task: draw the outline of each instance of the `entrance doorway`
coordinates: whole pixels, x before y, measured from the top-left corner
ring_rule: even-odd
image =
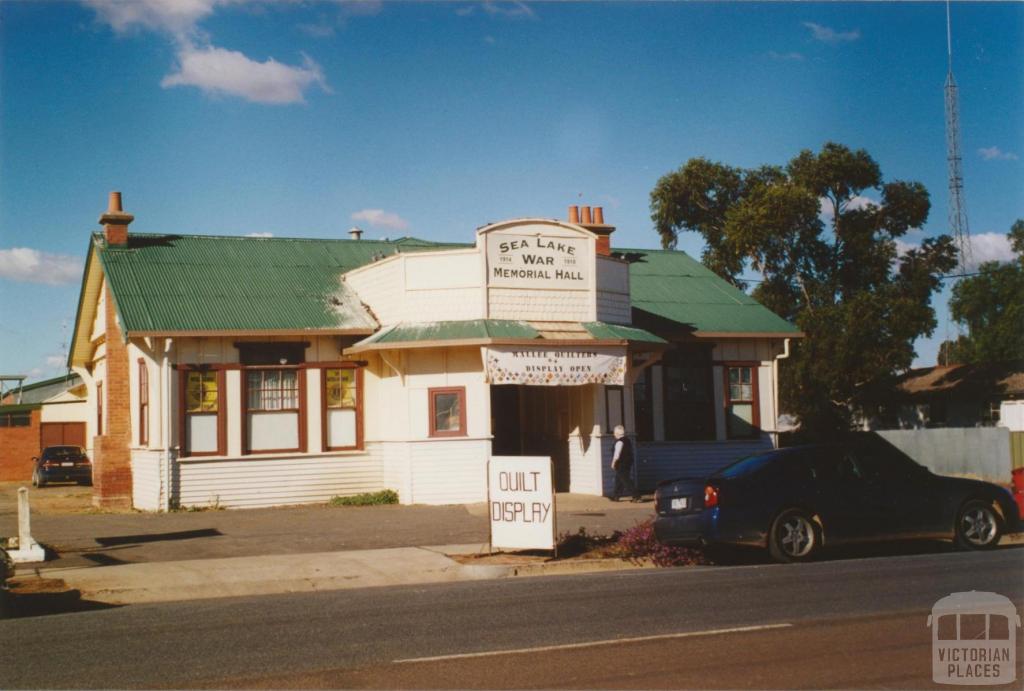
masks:
[[[553,460],[555,490],[561,492],[569,492],[571,483],[570,460],[570,443],[581,443],[580,435],[586,434],[585,444],[589,444],[593,406],[593,385],[562,387],[515,385],[490,385],[491,409],[492,455],[550,456]]]

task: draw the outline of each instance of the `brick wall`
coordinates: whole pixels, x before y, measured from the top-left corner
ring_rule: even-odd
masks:
[[[0,427],[0,481],[19,481],[30,482],[33,469],[32,458],[40,454],[40,410],[31,410],[31,425],[23,427]]]
[[[132,508],[132,481],[130,451],[131,426],[128,351],[116,319],[115,303],[108,285],[105,289],[106,376],[103,389],[104,400],[104,430],[94,439],[93,478],[93,504],[98,507],[109,508]]]

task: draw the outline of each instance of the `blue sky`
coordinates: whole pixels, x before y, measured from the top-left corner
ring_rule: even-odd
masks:
[[[817,149],[828,139],[870,151],[887,177],[922,181],[932,194],[932,217],[908,242],[947,231],[947,190],[942,87],[946,71],[945,5],[938,3],[871,4],[811,3],[278,3],[223,0],[149,0],[115,3],[0,3],[0,330],[0,370],[41,377],[60,373],[63,324],[73,322],[84,254],[109,190],[121,190],[137,231],[339,237],[356,224],[370,237],[412,236],[468,241],[477,225],[520,216],[564,217],[568,204],[604,205],[617,246],[654,247],[658,241],[649,217],[649,193],[659,177],[697,155],[743,167],[786,162],[803,148]],[[1003,235],[1024,210],[1024,4],[953,4],[954,69],[960,86],[966,197],[977,257],[1010,257]],[[919,364],[933,364],[942,326],[932,338],[918,342]],[[679,246],[699,257],[699,237],[689,234]],[[943,317],[947,297],[938,296],[936,306]]]

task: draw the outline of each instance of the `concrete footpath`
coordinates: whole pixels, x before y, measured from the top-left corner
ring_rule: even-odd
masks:
[[[58,587],[79,591],[82,600],[122,604],[456,581],[542,573],[634,567],[624,561],[560,562],[522,565],[464,564],[447,556],[487,552],[488,524],[485,504],[460,506],[286,507],[266,509],[164,513],[102,513],[91,510],[87,491],[58,488],[33,489],[32,535],[49,550],[47,562],[19,565],[12,583],[23,592],[44,591]],[[653,503],[613,503],[604,498],[565,494],[557,498],[558,533],[608,534],[628,528],[653,516]],[[9,497],[16,487],[0,486],[0,536],[15,534],[17,517]]]
[[[467,544],[320,553],[143,563],[116,566],[43,569],[29,573],[23,568],[11,583],[30,592],[39,586],[61,582],[64,589],[77,590],[83,600],[118,605],[242,596],[248,596],[501,578],[521,576],[644,568],[621,560],[589,560],[519,564],[463,564],[447,555],[487,552],[487,545]]]

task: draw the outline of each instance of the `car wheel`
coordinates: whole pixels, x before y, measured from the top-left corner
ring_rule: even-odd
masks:
[[[32,486],[36,488],[41,488],[45,487],[46,483],[42,478],[37,470],[33,472],[32,481]]]
[[[998,543],[1002,534],[1002,520],[990,503],[978,500],[974,500],[966,503],[958,513],[955,528],[956,545],[963,549],[979,550],[994,548]]]
[[[785,563],[807,561],[817,552],[821,542],[821,536],[818,526],[806,512],[798,509],[790,509],[780,514],[775,520],[772,525],[769,537],[769,551],[774,560]]]

